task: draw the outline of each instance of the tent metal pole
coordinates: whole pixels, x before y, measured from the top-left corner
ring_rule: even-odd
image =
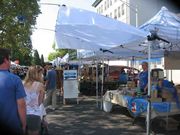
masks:
[[[171,68],[170,72],[171,70],[171,82],[173,82],[172,77],[173,79],[173,74],[172,76],[173,73]],[[172,51],[172,43],[171,46],[170,50]]]
[[[108,62],[107,67],[108,65],[107,74],[107,78],[109,78],[109,71],[110,69],[109,64],[109,60],[108,58]],[[109,80],[108,79],[108,81],[109,81]]]
[[[104,81],[104,52],[103,54],[102,67],[102,78],[101,91],[101,108],[103,111],[103,91],[104,87],[103,89]]]
[[[151,102],[150,98],[151,94],[151,78],[150,80],[151,74],[150,73],[151,69],[151,65],[150,61],[151,57],[151,47],[150,47],[153,42],[149,41],[148,46],[148,97],[147,101],[148,99],[147,113],[147,119],[146,117],[147,127],[146,126],[147,130],[146,128],[147,133],[146,131],[147,135],[150,135],[150,126],[151,112]]]
[[[98,91],[98,60],[96,60],[96,104],[97,108],[99,108],[99,104],[98,101],[99,103],[98,98],[99,100]]]

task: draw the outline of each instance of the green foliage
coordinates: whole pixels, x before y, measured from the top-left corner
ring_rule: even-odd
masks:
[[[48,60],[51,61],[58,57],[62,57],[61,58],[66,54],[69,53],[70,57],[71,61],[72,60],[76,59],[77,54],[76,56],[76,50],[68,49],[55,49],[55,52],[51,52],[48,57]]]
[[[0,46],[2,47],[11,49],[12,55],[12,59],[14,60],[18,59],[22,65],[30,65],[31,60],[32,56],[32,45],[30,37],[32,34],[32,27],[36,22],[36,18],[40,12],[38,3],[36,2],[39,0],[25,0],[21,1],[17,0],[0,0],[0,7],[1,5],[0,12]]]
[[[41,65],[41,60],[39,56],[39,54],[37,50],[34,50],[34,55],[32,63],[34,65]]]
[[[55,52],[51,52],[48,57],[48,60],[51,61],[58,57],[63,57],[65,55],[61,52],[57,51]]]
[[[69,50],[69,59],[72,60],[76,60],[77,58],[77,50]]]
[[[57,50],[56,49],[55,46],[56,48],[55,42],[54,42],[52,46],[53,50]]]

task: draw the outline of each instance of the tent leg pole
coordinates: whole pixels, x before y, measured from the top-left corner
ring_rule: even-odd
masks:
[[[103,94],[104,90],[103,92],[104,87],[103,89],[104,81],[104,56],[103,54],[102,67],[102,78],[101,91],[101,110],[103,110]]]
[[[96,61],[96,104],[97,108],[99,108],[99,104],[98,101],[99,103],[98,98],[99,100],[98,91],[98,61]]]
[[[146,120],[147,124],[147,128],[146,126],[147,130],[146,128],[147,132],[146,131],[147,135],[150,135],[150,126],[151,112],[151,99],[150,101],[151,93],[151,78],[150,80],[151,74],[150,73],[151,69],[151,65],[150,61],[151,57],[151,50],[150,45],[151,47],[152,42],[149,41],[148,48],[148,100],[147,98],[148,102],[147,111],[147,116]]]

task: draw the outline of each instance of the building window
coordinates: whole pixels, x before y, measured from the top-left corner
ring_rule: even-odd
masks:
[[[114,12],[114,19],[117,19],[117,9],[115,9]]]
[[[109,8],[109,0],[107,0],[107,8]]]
[[[110,7],[112,4],[112,0],[110,0]]]
[[[101,5],[101,13],[103,13],[103,5]]]
[[[121,16],[120,5],[118,8],[118,18],[122,17]]]
[[[126,14],[125,13],[125,6],[123,2],[122,6],[121,10],[122,8],[122,15]]]
[[[114,0],[114,3],[118,1],[116,0]]]
[[[106,8],[106,2],[105,0],[104,6],[104,10],[106,10],[107,6]]]
[[[112,13],[111,11],[110,16],[112,19]]]

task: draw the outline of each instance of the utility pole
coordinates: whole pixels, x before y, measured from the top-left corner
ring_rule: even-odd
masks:
[[[139,24],[138,23],[138,7],[136,3],[136,6],[133,5],[129,3],[124,0],[118,0],[120,1],[130,8],[135,14],[136,22],[135,21],[136,25],[137,28]]]

